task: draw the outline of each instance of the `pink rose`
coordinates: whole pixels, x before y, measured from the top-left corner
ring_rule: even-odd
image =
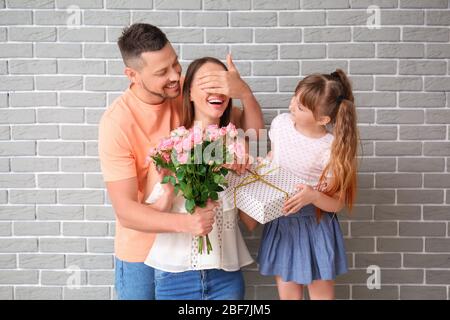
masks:
[[[173,145],[173,140],[170,138],[166,138],[168,139],[163,139],[160,143],[158,148],[161,150],[168,150],[172,149]]]
[[[163,153],[162,154],[162,158],[163,158],[165,162],[169,163],[170,161],[170,154],[166,152],[165,152]]]
[[[186,137],[182,140],[183,151],[190,151],[193,147],[193,134],[191,133]]]
[[[244,145],[238,142],[234,142],[228,146],[228,151],[232,154],[236,155],[236,157],[241,158],[243,157],[245,153],[245,150]]]
[[[181,126],[172,131],[171,134],[172,137],[181,137],[186,135],[190,132],[183,126]]]
[[[207,129],[207,134],[211,142],[215,141],[220,137],[220,133],[219,129],[217,125],[209,125]]]
[[[183,152],[183,141],[181,140],[177,141],[176,141],[174,145],[174,149],[175,149],[177,153],[179,153]]]
[[[155,148],[151,148],[149,153],[149,157],[155,156],[157,153],[157,149]]]
[[[193,141],[195,145],[200,144],[203,142],[203,131],[201,127],[194,126],[193,133]]]
[[[177,159],[180,164],[186,164],[188,160],[188,153],[182,152],[177,155]]]
[[[226,128],[227,132],[229,135],[229,136],[233,138],[237,136],[238,134],[238,133],[235,126],[230,122]]]
[[[227,134],[227,130],[226,127],[221,127],[219,132],[221,136],[225,136]]]

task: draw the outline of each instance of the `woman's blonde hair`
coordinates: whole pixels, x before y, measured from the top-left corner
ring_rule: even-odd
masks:
[[[357,158],[356,158],[359,136],[357,125],[356,107],[355,106],[351,83],[342,69],[338,69],[330,74],[313,74],[306,77],[300,81],[296,88],[295,92],[296,96],[299,95],[299,100],[301,104],[311,110],[316,119],[326,116],[330,117],[330,124],[333,128],[332,132],[334,136],[334,140],[331,147],[331,153],[330,158],[319,179],[318,185],[318,189],[330,196],[339,193],[341,199],[351,212],[356,197],[357,183]],[[328,173],[331,173],[332,177],[330,184],[326,186],[326,178]],[[319,221],[321,216],[321,210],[317,209],[317,214]]]

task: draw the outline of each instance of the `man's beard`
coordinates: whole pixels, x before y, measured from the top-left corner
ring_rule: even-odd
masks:
[[[156,92],[151,90],[147,88],[144,82],[142,80],[141,84],[144,89],[146,92],[161,98],[163,100],[167,99],[168,98],[175,98],[179,95],[180,91],[181,90],[178,90],[178,94],[174,96],[170,96],[164,92]]]

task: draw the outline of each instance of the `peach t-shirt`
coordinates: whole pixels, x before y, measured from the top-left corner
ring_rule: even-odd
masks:
[[[163,137],[168,136],[171,130],[179,126],[182,103],[181,93],[176,99],[166,99],[164,103],[157,105],[151,105],[143,102],[133,93],[130,87],[110,105],[101,118],[99,126],[99,154],[103,176],[105,182],[118,181],[136,177],[138,182],[138,201],[142,203],[144,199],[146,190],[147,174],[155,174],[154,165],[146,162],[146,157],[151,147],[155,147]],[[124,228],[116,218],[115,254],[119,259],[131,262],[144,262],[153,243],[155,234],[137,231],[132,229]]]

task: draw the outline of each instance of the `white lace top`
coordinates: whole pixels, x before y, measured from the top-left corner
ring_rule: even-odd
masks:
[[[318,182],[323,170],[329,161],[331,149],[331,145],[334,139],[333,135],[329,133],[320,138],[313,138],[305,136],[296,130],[294,123],[289,113],[282,113],[272,120],[269,136],[272,143],[273,157],[273,162],[284,168],[289,170],[298,177],[306,181],[310,185],[316,185]],[[327,177],[332,176],[328,172]]]
[[[219,192],[219,202],[220,206],[215,218],[213,229],[209,235],[209,238],[212,245],[212,251],[208,254],[205,252],[201,254],[198,251],[198,237],[192,235],[187,233],[161,233],[157,235],[154,243],[145,261],[146,265],[168,272],[181,272],[191,270],[216,269],[222,269],[226,271],[236,271],[246,265],[253,263],[253,260],[247,248],[237,223],[238,219],[237,210],[233,208],[233,204],[227,203],[222,199],[222,195]],[[179,194],[175,199],[172,208],[172,212],[184,213],[188,214],[185,208],[185,199]],[[153,203],[164,193],[161,184],[157,183],[146,202]]]

